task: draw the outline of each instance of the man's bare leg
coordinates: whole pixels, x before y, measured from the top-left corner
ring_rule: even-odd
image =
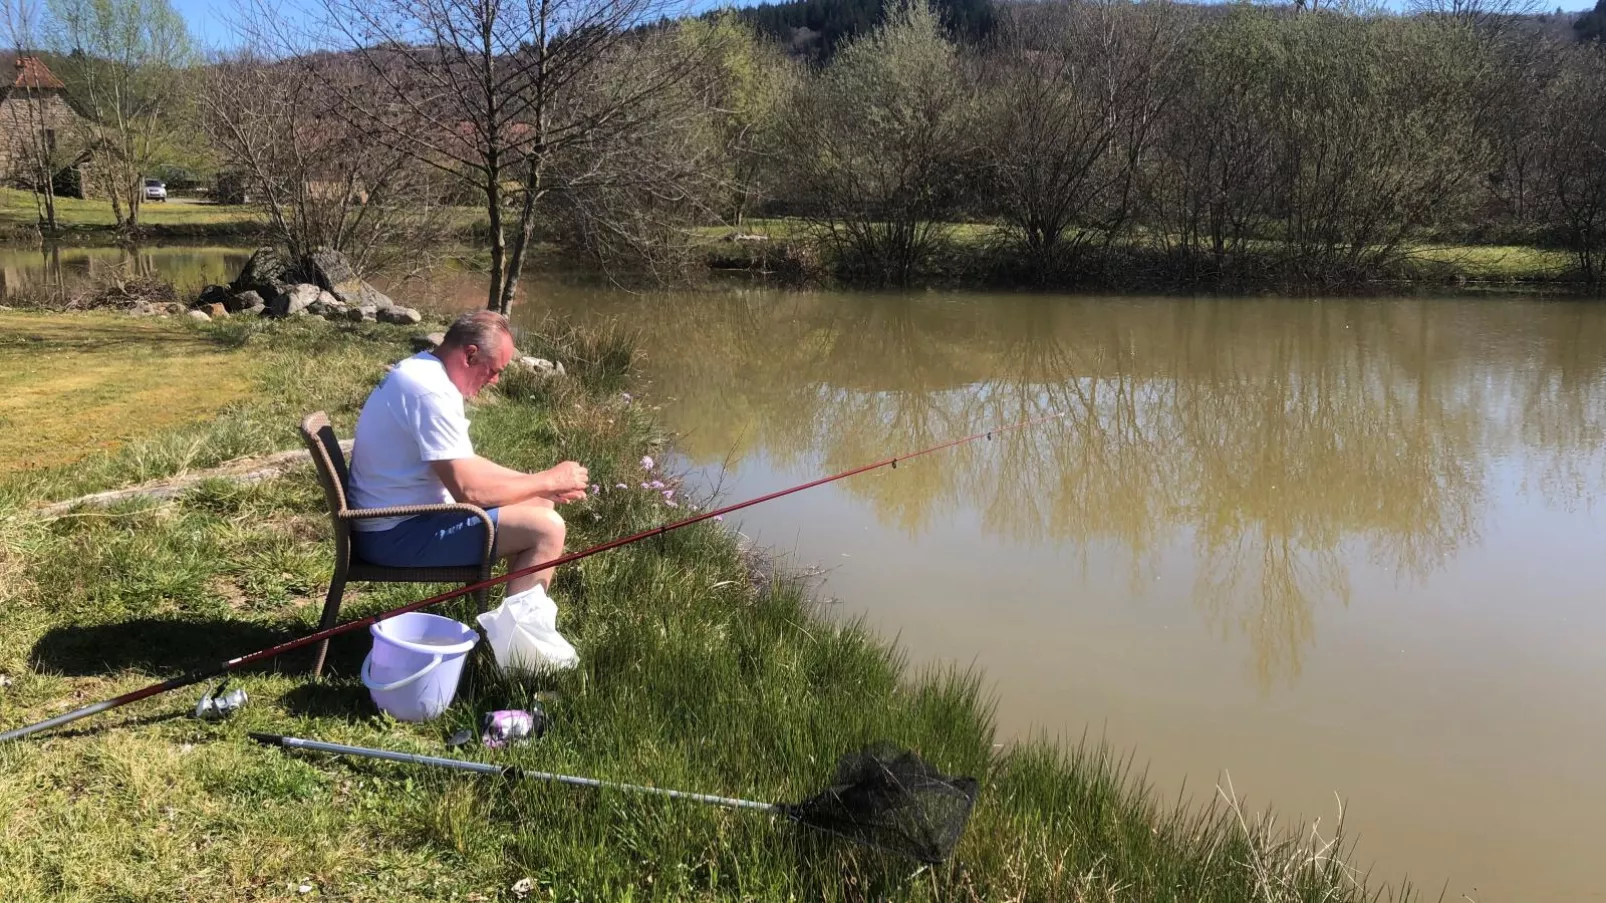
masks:
[[[496,554],[509,559],[509,570],[521,570],[562,556],[566,534],[566,525],[549,500],[533,499],[519,504],[502,507],[497,514]],[[553,569],[548,569],[513,579],[506,584],[508,596],[530,589],[538,583],[545,587],[550,585]]]

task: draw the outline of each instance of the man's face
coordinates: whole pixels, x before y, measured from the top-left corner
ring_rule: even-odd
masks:
[[[514,346],[509,336],[499,335],[493,347],[488,349],[472,345],[464,348],[464,365],[463,382],[458,384],[466,397],[474,397],[484,388],[497,382],[503,369],[508,366],[514,355]]]

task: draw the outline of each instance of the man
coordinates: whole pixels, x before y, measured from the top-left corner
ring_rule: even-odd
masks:
[[[561,556],[566,528],[554,505],[585,498],[588,470],[572,460],[533,475],[506,468],[474,454],[463,402],[495,383],[516,352],[506,317],[492,311],[481,311],[457,317],[434,352],[424,352],[399,362],[367,399],[356,426],[350,473],[352,504],[360,509],[461,502],[482,507],[496,526],[495,554],[516,571]],[[478,517],[449,513],[355,520],[354,550],[361,559],[383,566],[459,566],[477,563],[484,545],[484,529]],[[551,568],[507,582],[508,597],[551,582]]]

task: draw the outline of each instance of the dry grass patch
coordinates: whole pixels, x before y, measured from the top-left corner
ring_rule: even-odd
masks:
[[[39,314],[9,311],[0,313],[0,474],[66,464],[187,422],[204,419],[245,396],[252,388],[253,368],[247,355],[225,349],[185,322],[161,319],[139,320],[111,314]]]

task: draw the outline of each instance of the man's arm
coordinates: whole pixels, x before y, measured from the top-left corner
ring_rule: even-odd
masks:
[[[588,476],[587,468],[575,462],[567,461],[545,471],[529,474],[504,467],[479,456],[429,462],[431,468],[456,500],[488,509],[514,504],[538,497],[546,498],[555,502],[573,501],[584,497]]]

